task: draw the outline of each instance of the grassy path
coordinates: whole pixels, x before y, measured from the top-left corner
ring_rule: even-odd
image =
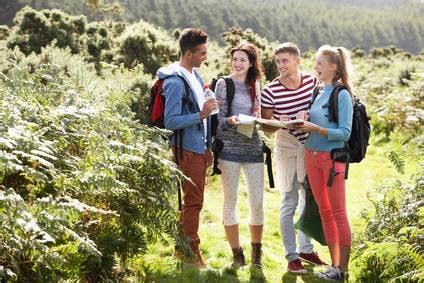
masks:
[[[151,245],[147,255],[132,264],[147,268],[149,276],[148,282],[264,282],[319,282],[314,276],[312,269],[305,276],[297,276],[286,273],[287,262],[284,257],[284,249],[280,238],[279,217],[280,194],[278,190],[266,189],[265,198],[265,221],[263,243],[264,248],[263,267],[263,275],[247,267],[240,269],[235,273],[227,269],[231,262],[231,252],[225,236],[221,222],[222,196],[219,177],[210,177],[206,188],[205,203],[201,216],[200,236],[202,240],[201,249],[206,259],[210,269],[206,271],[181,270],[177,262],[172,256],[173,246],[165,246],[161,244]],[[360,219],[360,212],[371,205],[367,198],[367,193],[372,193],[378,184],[387,183],[390,178],[394,178],[398,175],[384,156],[384,152],[388,147],[372,145],[369,149],[366,159],[359,164],[351,165],[347,188],[348,213],[353,229],[353,233],[361,231],[363,224]],[[238,211],[240,231],[240,241],[246,252],[246,256],[250,259],[250,237],[247,224],[248,202],[244,180],[241,180],[238,205]],[[315,243],[316,250],[329,263],[330,259],[327,248]]]

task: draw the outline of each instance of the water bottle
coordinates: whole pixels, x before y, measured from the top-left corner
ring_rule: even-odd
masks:
[[[216,99],[214,92],[209,88],[207,86],[205,89],[205,101],[211,100],[212,99]],[[219,108],[216,109],[211,112],[211,115],[214,115],[218,113],[219,112]]]

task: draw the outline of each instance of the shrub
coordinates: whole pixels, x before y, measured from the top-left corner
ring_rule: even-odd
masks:
[[[42,48],[55,41],[57,46],[62,48],[69,47],[73,53],[77,53],[79,49],[78,37],[85,32],[86,18],[83,16],[71,16],[62,12],[59,10],[43,10],[39,12],[27,6],[26,6],[16,14],[15,21],[15,25],[9,38],[8,47],[12,49],[17,46],[26,54],[33,52],[40,53]]]
[[[13,278],[14,273],[19,281],[44,279],[50,281],[86,279],[94,282],[117,276],[113,271],[114,267],[120,264],[124,265],[129,257],[146,252],[148,242],[164,239],[165,235],[176,236],[177,230],[175,192],[180,174],[173,163],[168,159],[168,148],[163,139],[164,132],[148,128],[135,121],[129,105],[136,94],[131,89],[137,82],[141,84],[148,79],[138,68],[130,71],[122,67],[104,69],[100,78],[93,66],[85,62],[83,57],[55,47],[42,48],[40,56],[33,55],[26,57],[18,53],[13,56],[15,60],[6,74],[0,77],[0,187],[8,190],[7,195],[0,196],[1,224],[0,236],[2,247],[7,244],[8,249],[0,248],[0,265],[4,268],[0,273]],[[25,233],[26,223],[35,223],[33,227],[41,236]],[[19,199],[15,204],[4,199]],[[23,216],[26,222],[19,222]]]
[[[351,52],[352,56],[352,58],[363,58],[365,55],[365,51],[359,48],[360,47],[357,47],[353,48]]]
[[[416,69],[413,65],[412,67],[406,68],[401,70],[398,76],[398,80],[400,85],[406,86],[412,78],[412,73],[415,73]]]
[[[401,244],[394,242],[385,241],[380,243],[371,242],[367,244],[367,248],[361,255],[360,259],[355,259],[353,268],[355,276],[355,280],[359,282],[387,282],[392,280],[396,282],[418,282],[424,275],[424,263],[423,254],[419,252],[407,244]]]
[[[355,280],[363,282],[381,282],[392,280],[403,282],[417,282],[424,277],[424,228],[423,224],[424,208],[424,180],[422,175],[423,165],[423,155],[422,138],[407,141],[403,138],[397,137],[392,151],[387,154],[389,158],[401,173],[408,169],[411,176],[412,183],[404,182],[399,180],[389,185],[383,185],[377,190],[382,194],[376,199],[371,199],[372,209],[363,211],[362,216],[366,222],[366,229],[356,238],[352,265]]]
[[[179,54],[176,43],[171,37],[164,32],[141,20],[140,22],[129,26],[121,36],[117,39],[118,43],[118,52],[121,56],[117,58],[117,63],[123,63],[127,68],[131,68],[138,64],[143,64],[145,73],[155,75],[158,68],[171,62],[178,60]]]
[[[0,40],[4,40],[9,36],[10,30],[8,27],[9,26],[4,25],[0,25]]]

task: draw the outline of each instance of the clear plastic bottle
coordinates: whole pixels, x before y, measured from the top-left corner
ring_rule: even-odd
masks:
[[[206,87],[205,90],[205,101],[211,100],[212,99],[216,99],[214,92],[208,87]],[[211,115],[214,115],[218,113],[219,112],[219,108],[216,109],[211,112]]]

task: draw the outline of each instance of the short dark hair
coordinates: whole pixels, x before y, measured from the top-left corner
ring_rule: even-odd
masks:
[[[194,52],[196,47],[199,45],[204,44],[208,41],[207,40],[208,35],[203,31],[199,29],[191,28],[187,28],[182,31],[179,38],[179,43],[181,55],[184,55],[186,51],[190,50],[190,51]]]
[[[277,46],[276,50],[274,51],[274,55],[277,55],[281,53],[288,53],[300,57],[300,51],[297,45],[291,42],[286,42]]]

